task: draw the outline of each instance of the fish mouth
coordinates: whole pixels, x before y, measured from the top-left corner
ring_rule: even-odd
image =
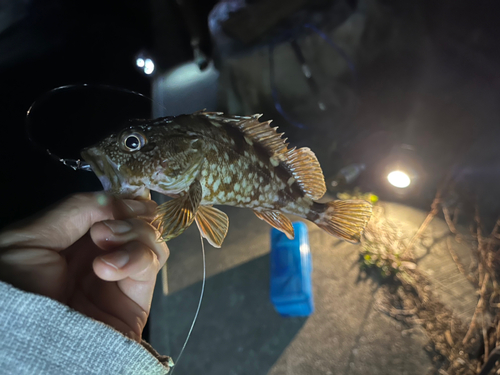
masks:
[[[93,171],[99,179],[105,191],[115,193],[120,193],[124,182],[124,177],[119,173],[118,166],[110,160],[108,156],[104,154],[97,148],[87,148],[81,151],[82,158],[91,165]]]

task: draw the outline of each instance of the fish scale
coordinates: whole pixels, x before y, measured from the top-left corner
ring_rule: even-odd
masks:
[[[272,179],[276,176],[273,171],[274,167],[269,163],[263,167],[256,167],[257,158],[245,151],[246,152],[230,157],[226,156],[230,153],[236,153],[232,148],[224,149],[211,150],[206,153],[206,162],[202,165],[200,181],[203,187],[203,199],[202,203],[208,204],[229,205],[247,208],[252,208],[264,205],[267,208],[279,208],[273,203],[277,202],[277,191],[286,186],[280,181],[275,181]]]
[[[91,166],[108,192],[118,197],[135,197],[144,195],[145,190],[153,190],[174,198],[158,207],[156,223],[164,240],[168,240],[179,235],[195,221],[201,233],[213,246],[220,247],[227,233],[229,219],[224,213],[211,205],[228,205],[252,209],[258,217],[293,238],[294,234],[291,222],[284,214],[294,214],[313,222],[329,233],[351,242],[359,242],[361,234],[371,214],[371,204],[363,201],[334,201],[323,203],[316,202],[326,191],[323,173],[314,153],[308,148],[290,149],[284,138],[269,126],[270,122],[259,122],[260,115],[248,116],[225,116],[221,113],[199,112],[192,114],[153,120],[135,121],[119,133],[111,135],[97,144],[82,151],[82,156]]]

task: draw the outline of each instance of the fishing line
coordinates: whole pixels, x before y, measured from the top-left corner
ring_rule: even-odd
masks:
[[[200,232],[201,247],[202,251],[203,271],[203,277],[201,290],[198,305],[191,325],[184,343],[180,352],[176,360],[172,369],[171,375],[173,375],[175,369],[187,345],[198,317],[202,302],[204,294],[206,279],[206,262],[204,244],[203,238]]]
[[[65,85],[57,87],[45,92],[33,102],[27,111],[25,118],[25,132],[27,137],[32,144],[42,152],[48,154],[53,159],[75,170],[80,170],[91,171],[91,168],[89,164],[79,159],[60,158],[49,149],[41,145],[34,137],[32,131],[33,126],[31,119],[33,112],[37,109],[52,96],[56,93],[62,91],[77,90],[75,89],[90,88],[101,89],[135,95],[143,98],[155,103],[152,99],[138,92],[129,89],[103,84],[74,84],[70,85]]]

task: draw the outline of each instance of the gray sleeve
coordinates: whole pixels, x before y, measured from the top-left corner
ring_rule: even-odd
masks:
[[[22,291],[0,281],[0,331],[2,335],[0,342],[0,373],[21,375],[28,374],[42,375],[47,374],[75,375],[108,374],[160,375],[167,374],[172,363],[169,357],[160,356],[146,343],[141,345],[108,326],[85,316],[58,302],[46,297]]]

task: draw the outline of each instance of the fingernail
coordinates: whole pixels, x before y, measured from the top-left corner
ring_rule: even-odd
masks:
[[[114,234],[123,234],[129,232],[132,228],[132,227],[128,222],[119,220],[115,220],[113,221],[103,221],[102,223],[108,227]]]
[[[109,196],[104,193],[99,193],[95,195],[97,196],[96,197],[97,201],[100,206],[105,206],[108,204],[109,200]]]
[[[146,202],[148,201],[128,200],[123,200],[124,204],[133,212],[137,215],[142,215],[150,213],[149,207],[147,203]]]
[[[121,250],[110,254],[103,256],[100,257],[101,260],[107,264],[117,269],[119,269],[125,266],[128,262],[130,258],[128,252],[126,251]]]

